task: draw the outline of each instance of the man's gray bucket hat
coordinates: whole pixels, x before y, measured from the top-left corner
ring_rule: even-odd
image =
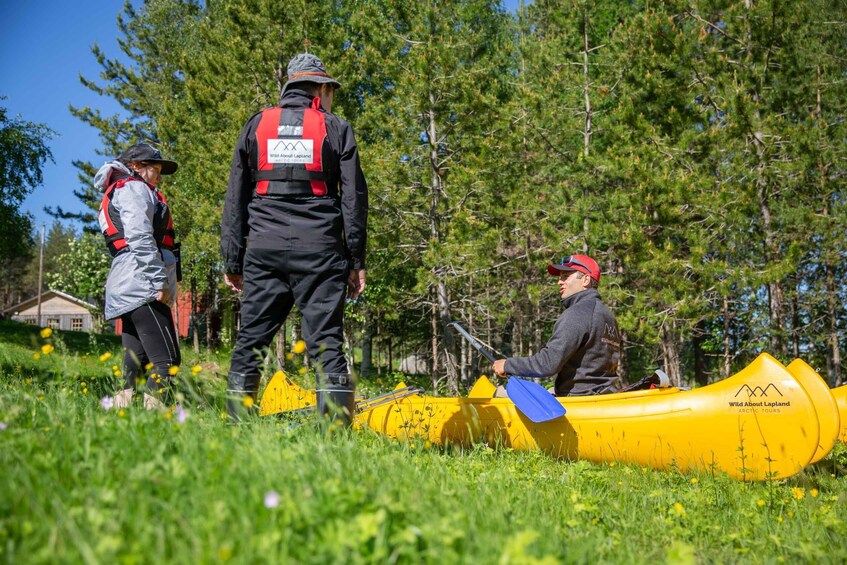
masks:
[[[337,88],[341,87],[340,83],[328,74],[322,61],[315,55],[307,53],[301,53],[292,58],[288,65],[288,80],[285,84],[282,91],[284,94],[291,85],[304,82],[319,83],[328,83],[332,84]]]

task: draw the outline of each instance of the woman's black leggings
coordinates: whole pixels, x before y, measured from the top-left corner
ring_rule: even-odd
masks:
[[[171,310],[164,302],[152,301],[120,317],[123,323],[122,344],[125,349],[124,368],[125,388],[134,388],[139,384],[148,364],[152,364],[152,370],[146,382],[148,388],[154,390],[162,389],[171,382],[170,368],[181,364],[181,357],[178,340],[176,334]]]

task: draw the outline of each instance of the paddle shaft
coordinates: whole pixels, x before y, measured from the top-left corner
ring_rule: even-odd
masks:
[[[496,360],[494,356],[489,351],[485,349],[483,345],[466,331],[459,323],[454,321],[447,325],[452,326],[470,342],[472,346],[490,362],[493,364]]]

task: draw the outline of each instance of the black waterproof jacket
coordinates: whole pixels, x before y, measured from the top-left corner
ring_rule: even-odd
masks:
[[[602,301],[596,289],[586,289],[564,299],[565,309],[556,322],[552,336],[544,348],[535,355],[528,357],[514,357],[506,360],[505,369],[507,374],[528,377],[544,377],[556,375],[555,386],[555,396],[588,395],[605,392],[617,379],[616,372],[620,356],[621,340],[615,317]]]
[[[358,151],[352,128],[347,122],[331,113],[325,112],[327,140],[323,149],[323,159],[328,175],[328,196],[311,196],[271,197],[254,195],[255,183],[252,179],[252,172],[257,169],[256,129],[261,118],[261,111],[250,118],[243,128],[235,149],[225,201],[221,229],[221,247],[225,270],[228,274],[242,274],[247,239],[251,247],[286,251],[290,250],[341,253],[348,259],[352,269],[365,269],[366,228],[368,209],[367,183],[360,166]],[[287,89],[279,105],[284,108],[308,108],[314,98],[300,89]]]

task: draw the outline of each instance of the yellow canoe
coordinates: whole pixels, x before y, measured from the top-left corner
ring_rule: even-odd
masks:
[[[839,436],[841,419],[835,397],[827,384],[819,374],[810,366],[801,359],[796,359],[787,366],[787,370],[798,380],[814,402],[819,422],[819,442],[815,453],[810,462],[814,463],[825,457],[832,449]]]
[[[831,390],[831,393],[837,404],[840,415],[840,421],[841,427],[839,435],[839,440],[847,444],[847,385],[845,385]]]
[[[779,479],[797,474],[816,457],[824,457],[831,448],[831,417],[822,441],[816,399],[821,400],[820,412],[830,409],[831,394],[822,392],[815,379],[821,379],[808,365],[795,364],[791,371],[768,354],[762,354],[745,369],[725,380],[687,392],[672,388],[586,397],[558,398],[567,409],[566,416],[544,423],[534,423],[520,413],[509,399],[492,398],[495,386],[482,376],[466,398],[442,398],[418,394],[358,412],[353,426],[366,427],[395,439],[419,438],[441,444],[467,444],[480,440],[520,450],[541,449],[557,457],[603,462],[627,462],[664,470],[723,472],[732,477],[745,480]],[[262,398],[260,414],[267,415],[314,405],[315,396],[279,374],[269,384]]]

